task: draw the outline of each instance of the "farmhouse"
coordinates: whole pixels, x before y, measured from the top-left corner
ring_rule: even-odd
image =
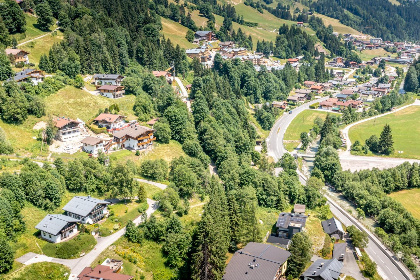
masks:
[[[299,214],[281,212],[276,223],[277,233],[278,237],[291,239],[293,236],[295,234],[302,231],[304,229],[306,222],[307,216]]]
[[[339,275],[340,275],[343,264],[336,259],[327,260],[323,259],[316,260],[303,274],[301,278],[304,280],[335,280],[339,279]]]
[[[284,276],[287,266],[287,260],[291,254],[287,251],[268,244],[249,242],[242,250],[236,251],[226,268],[224,276],[221,278],[224,280],[256,280],[254,279],[263,280],[277,280]]]
[[[213,38],[213,32],[211,31],[198,31],[194,34],[195,40],[194,38],[194,43],[199,43],[201,41],[211,41]]]
[[[152,74],[157,78],[164,77],[168,83],[169,82],[171,81],[171,73],[167,71],[152,71]]]
[[[91,137],[89,136],[81,141],[81,142],[83,145],[82,149],[86,152],[91,154],[96,155],[100,152],[104,152],[105,148],[105,142],[103,139],[95,137]]]
[[[82,271],[78,276],[78,280],[129,280],[135,278],[132,276],[123,274],[115,273],[111,267],[103,265],[99,265],[94,268],[89,267],[85,267]]]
[[[58,130],[56,136],[57,139],[61,141],[68,141],[80,136],[81,135],[80,122],[73,120],[69,118],[61,117],[63,118],[58,118],[54,119],[54,122],[55,126]]]
[[[98,89],[101,95],[108,98],[112,98],[113,99],[122,97],[124,95],[125,91],[123,86],[111,85],[103,85],[98,88]]]
[[[144,149],[152,145],[154,140],[156,140],[153,134],[154,130],[150,128],[133,124],[129,126],[118,131],[114,132],[113,144],[116,144],[118,149],[122,149],[123,148],[133,150],[139,150]]]
[[[125,119],[126,117],[121,115],[106,113],[101,113],[99,116],[94,119],[94,121],[98,126],[99,127],[105,127],[109,130],[113,130],[120,129],[126,126]]]
[[[21,71],[16,73],[13,77],[8,79],[7,81],[14,81],[18,83],[19,84],[23,82],[30,82],[35,85],[37,85],[42,82],[43,82],[45,76],[43,72],[44,71],[32,69],[25,69]]]
[[[78,233],[77,224],[79,222],[77,219],[67,216],[59,214],[48,214],[35,228],[41,231],[41,237],[44,239],[53,243],[58,243],[67,240],[72,237]]]
[[[29,62],[28,54],[30,53],[23,50],[17,49],[6,49],[5,51],[7,56],[12,56],[15,64],[22,62],[25,64],[28,64]]]
[[[337,219],[333,217],[333,218],[321,222],[323,228],[326,233],[332,237],[333,237],[336,239],[343,239],[345,233],[342,226],[341,222],[337,220]]]
[[[285,101],[273,101],[272,103],[272,107],[283,109],[283,110],[287,108],[287,102]]]
[[[92,196],[74,196],[63,208],[66,215],[73,218],[78,220],[81,223],[86,224],[94,224],[100,220],[108,213],[107,209],[107,205],[109,202],[91,197]]]
[[[97,87],[104,85],[109,85],[120,86],[122,81],[124,78],[124,76],[117,74],[96,74],[92,77],[94,78],[94,82]]]

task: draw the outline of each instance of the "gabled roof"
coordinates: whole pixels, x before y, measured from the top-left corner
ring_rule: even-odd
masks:
[[[94,137],[89,136],[89,137],[84,138],[81,142],[82,144],[93,145],[91,146],[96,145],[103,142],[104,140],[100,138]]]
[[[60,214],[47,214],[47,215],[35,228],[53,235],[58,235],[60,231],[70,223],[77,223],[78,221],[79,220]]]
[[[65,211],[69,212],[85,217],[99,204],[109,204],[109,202],[91,197],[89,196],[74,196],[62,209]]]
[[[5,50],[6,54],[7,55],[11,55],[9,54],[16,55],[21,52],[23,52],[27,54],[29,54],[29,52],[19,49],[7,49]]]
[[[195,35],[202,37],[207,35],[208,34],[212,32],[213,31],[196,31]]]
[[[110,267],[102,265],[98,265],[93,269],[89,267],[85,267],[82,272],[78,275],[78,279],[81,280],[94,280],[98,279],[103,280],[129,280],[135,278],[132,276],[123,274],[115,273],[113,271]]]
[[[115,80],[119,78],[124,78],[124,76],[117,74],[96,74],[92,77],[94,77],[94,79],[98,79],[102,80],[100,79],[109,80]]]
[[[102,85],[102,86],[97,89],[100,90],[109,90],[113,91],[119,88],[122,88],[122,86],[114,85]]]
[[[337,219],[333,217],[333,218],[321,222],[322,226],[324,230],[327,234],[331,234],[337,231],[337,230],[344,233],[341,222],[337,220]]]
[[[304,213],[306,209],[306,206],[303,204],[295,204],[294,207],[294,213],[300,212],[298,213],[302,212]]]
[[[94,119],[94,121],[105,121],[109,123],[112,123],[119,119],[121,116],[121,118],[125,118],[125,116],[115,114],[105,113],[101,113],[99,116]]]
[[[308,277],[320,277],[321,279],[328,280],[337,280],[339,277],[343,264],[336,259],[327,260],[321,259],[314,261],[314,263],[301,275]]]
[[[81,123],[75,120],[73,120],[69,118],[61,117],[63,118],[58,118],[54,119],[55,126],[60,129],[67,125],[71,123],[77,124]]]
[[[148,132],[153,132],[154,130],[150,128],[142,126],[136,125],[131,125],[131,126],[124,128],[118,131],[114,132],[113,136],[117,138],[123,138],[124,136],[128,136],[132,138],[136,138]]]
[[[268,244],[250,242],[243,249],[236,252],[230,261],[226,268],[225,275],[221,278],[224,280],[270,280],[274,279],[279,268],[282,265],[286,262],[290,255],[288,251],[279,248]]]

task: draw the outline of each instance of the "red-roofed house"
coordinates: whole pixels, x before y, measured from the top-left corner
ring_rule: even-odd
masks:
[[[114,98],[118,98],[122,97],[125,92],[123,86],[111,85],[104,85],[98,88],[98,89],[101,95],[106,97],[114,99]]]
[[[323,92],[323,86],[321,85],[312,85],[314,86],[310,86],[312,87],[310,88],[312,92],[321,93]]]
[[[135,278],[132,276],[123,274],[115,273],[111,267],[103,265],[98,265],[93,269],[89,267],[84,268],[82,272],[77,276],[79,280],[129,280]]]
[[[289,59],[288,58],[288,62],[292,64],[293,63],[299,62],[299,59],[295,58],[291,59],[293,58]]]
[[[317,83],[313,81],[305,81],[304,84],[305,87],[309,88]]]
[[[99,127],[105,127],[109,130],[113,130],[120,129],[128,125],[128,124],[125,123],[125,116],[115,114],[103,113],[94,119],[94,121],[98,126]]]
[[[297,26],[299,27],[303,27],[304,25],[304,23],[302,22],[297,22]]]
[[[54,124],[55,126],[58,130],[56,136],[57,139],[61,141],[67,141],[79,136],[80,136],[80,125],[79,127],[80,122],[73,120],[69,118],[62,117],[60,118],[55,118],[54,120]]]

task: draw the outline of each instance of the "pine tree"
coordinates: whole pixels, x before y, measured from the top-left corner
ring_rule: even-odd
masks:
[[[297,278],[303,271],[306,265],[310,261],[312,254],[311,249],[312,245],[308,235],[304,232],[301,232],[294,235],[293,236],[291,245],[289,249],[291,256],[289,257],[287,271],[287,275],[293,278]]]
[[[384,127],[383,131],[381,133],[379,141],[380,152],[385,154],[387,155],[391,154],[394,150],[393,143],[394,145],[394,142],[392,138],[392,132],[390,127],[387,123]]]
[[[13,73],[10,61],[6,55],[5,52],[1,51],[0,52],[0,81],[6,80],[7,79],[13,75]]]
[[[51,73],[50,64],[48,57],[46,54],[42,54],[44,55],[41,55],[39,65],[39,69],[40,69],[48,73]]]
[[[36,6],[36,13],[38,17],[37,22],[41,29],[48,30],[53,25],[54,21],[53,15],[50,7],[48,3],[46,2],[42,2]]]
[[[418,75],[415,67],[411,66],[408,71],[406,76],[404,85],[404,89],[409,92],[414,92],[418,89],[419,85]]]
[[[192,266],[192,279],[197,280],[213,280],[222,279],[222,278],[226,264],[226,254],[228,251],[230,240],[229,223],[229,219],[227,211],[227,204],[224,190],[219,182],[213,177],[210,183],[210,201],[206,206],[198,228],[196,252],[192,256],[193,263]]]
[[[14,260],[14,255],[13,251],[11,247],[6,241],[3,237],[0,240],[0,273],[4,273],[8,271],[12,268]]]

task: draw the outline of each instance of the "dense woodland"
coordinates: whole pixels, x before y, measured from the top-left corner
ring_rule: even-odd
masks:
[[[393,5],[391,1],[373,0],[322,0],[318,1],[313,1],[311,7],[317,12],[324,15],[338,19],[344,24],[371,35],[386,40],[395,41],[400,40],[402,41],[407,40],[416,41],[420,40],[420,31],[418,27],[420,24],[420,6],[419,1],[404,0],[400,1],[401,5]]]
[[[404,85],[404,89],[409,92],[419,92],[420,86],[420,60],[415,60],[411,66],[410,66],[406,76]]]

